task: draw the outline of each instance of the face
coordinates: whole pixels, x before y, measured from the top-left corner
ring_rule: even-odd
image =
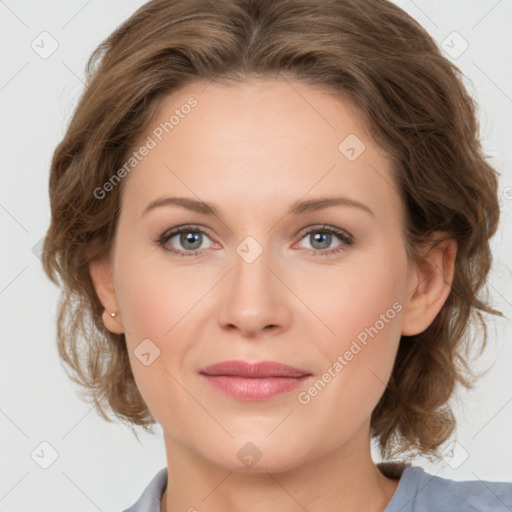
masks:
[[[146,144],[149,149],[125,179],[120,216],[112,256],[113,286],[135,379],[146,404],[164,429],[165,440],[217,465],[235,470],[251,470],[245,455],[260,458],[254,470],[283,470],[349,446],[357,437],[367,439],[370,416],[389,379],[403,326],[403,316],[412,284],[403,240],[404,208],[394,185],[391,161],[372,141],[357,110],[349,103],[312,86],[278,80],[254,80],[238,85],[194,84],[167,97],[135,150]],[[249,379],[242,366],[233,365],[204,373],[209,366],[228,361],[255,363],[271,361],[297,369],[289,374],[283,368],[264,366]]]

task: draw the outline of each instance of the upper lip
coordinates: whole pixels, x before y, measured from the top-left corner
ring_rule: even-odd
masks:
[[[254,363],[238,360],[226,361],[211,365],[200,370],[199,373],[210,376],[232,376],[250,378],[288,377],[295,378],[311,375],[309,372],[287,365],[271,361],[265,361]]]

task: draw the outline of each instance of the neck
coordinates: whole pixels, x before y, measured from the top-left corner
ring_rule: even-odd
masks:
[[[191,452],[175,440],[165,435],[168,466],[168,485],[161,502],[161,512],[172,512],[180,510],[201,510],[206,506],[209,512],[224,512],[234,510],[243,510],[249,512],[266,512],[270,509],[282,512],[296,512],[298,506],[310,511],[335,510],[342,512],[383,512],[395,493],[399,480],[393,480],[384,476],[372,461],[368,428],[367,434],[351,440],[350,445],[338,447],[313,460],[304,455],[303,462],[283,471],[270,471],[261,466],[260,471],[242,472],[217,466]]]

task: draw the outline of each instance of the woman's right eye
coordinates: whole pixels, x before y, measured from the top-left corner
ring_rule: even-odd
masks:
[[[205,231],[199,228],[191,226],[183,226],[165,232],[161,234],[157,241],[157,243],[167,251],[180,256],[199,256],[206,247],[203,247],[204,237],[208,237],[209,238]],[[180,245],[182,249],[179,248]]]

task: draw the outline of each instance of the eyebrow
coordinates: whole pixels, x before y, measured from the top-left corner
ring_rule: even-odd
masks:
[[[345,197],[323,197],[304,201],[299,201],[293,204],[287,213],[289,215],[302,215],[325,208],[336,206],[346,206],[358,208],[368,213],[372,216],[375,216],[374,212],[366,205],[356,200]],[[142,216],[150,211],[160,207],[169,206],[179,206],[192,211],[203,214],[220,217],[219,210],[213,205],[205,202],[183,197],[164,197],[155,200],[148,204],[140,216]]]

